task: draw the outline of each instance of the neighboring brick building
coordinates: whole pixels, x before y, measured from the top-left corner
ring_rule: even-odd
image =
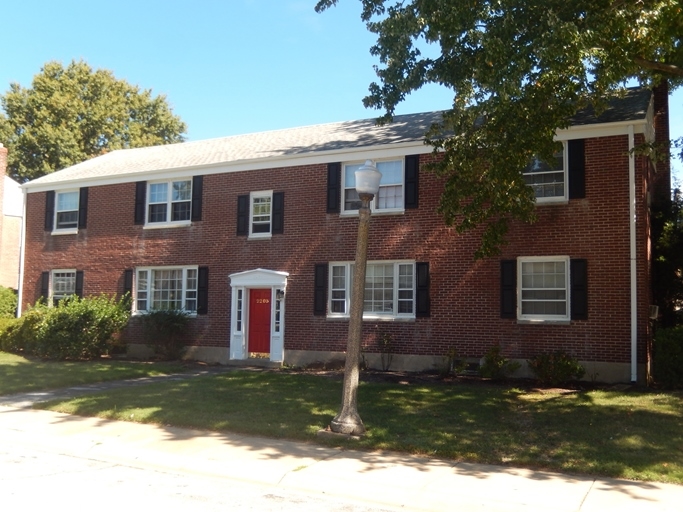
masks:
[[[20,247],[23,211],[23,193],[19,184],[6,175],[7,161],[7,149],[0,144],[0,268],[0,286],[17,290],[19,285],[19,271]]]
[[[502,257],[474,262],[473,254],[479,242],[478,233],[457,234],[436,212],[443,181],[422,168],[436,156],[423,143],[423,134],[439,113],[398,116],[389,126],[377,127],[371,119],[162,146],[113,152],[27,183],[26,247],[22,289],[23,307],[43,296],[132,292],[135,315],[153,308],[184,307],[193,314],[189,357],[221,363],[267,352],[271,360],[296,365],[343,357],[347,335],[351,272],[358,224],[353,186],[353,169],[367,159],[375,160],[383,176],[371,223],[364,331],[365,358],[372,366],[380,365],[376,341],[383,332],[393,335],[393,369],[432,369],[452,348],[461,356],[477,361],[496,343],[506,356],[522,361],[541,352],[564,348],[587,367],[587,377],[610,381],[628,381],[643,376],[650,330],[648,319],[650,251],[648,197],[659,197],[668,184],[659,166],[658,190],[651,190],[653,169],[648,160],[628,149],[667,130],[667,92],[632,91],[596,118],[589,112],[578,115],[572,128],[557,133],[565,148],[554,167],[530,166],[525,177],[538,193],[538,223],[513,225]],[[132,353],[143,347],[139,318],[134,316],[126,332]]]

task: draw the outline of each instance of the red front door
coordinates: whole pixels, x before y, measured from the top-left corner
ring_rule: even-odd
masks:
[[[270,353],[271,310],[271,289],[251,289],[249,292],[249,310],[248,351],[251,353]]]

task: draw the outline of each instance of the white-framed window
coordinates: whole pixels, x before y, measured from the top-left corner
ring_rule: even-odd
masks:
[[[367,262],[363,314],[364,318],[415,318],[415,261],[376,261],[378,262]],[[349,317],[351,296],[354,266],[354,262],[330,262],[329,283],[328,309],[330,316]]]
[[[404,159],[380,161],[374,163],[382,175],[379,190],[371,205],[372,211],[403,212],[405,207],[404,198]],[[342,196],[342,213],[358,212],[361,202],[355,187],[355,173],[364,163],[359,161],[354,163],[344,163],[342,179],[343,183]]]
[[[156,310],[183,310],[194,314],[197,308],[198,266],[191,267],[177,267],[137,268],[136,273],[135,293],[136,297],[136,311],[141,312]]]
[[[532,159],[523,172],[523,176],[526,184],[533,188],[537,203],[563,201],[567,199],[567,145],[564,144],[563,149],[555,154],[552,164],[544,162],[537,158]]]
[[[57,192],[55,195],[55,231],[66,230],[76,230],[78,227],[79,205],[79,190],[73,190],[75,191]]]
[[[147,204],[147,224],[189,223],[191,219],[192,193],[192,179],[178,180],[148,183]]]
[[[59,269],[51,271],[51,278],[50,297],[53,305],[57,305],[62,300],[76,294],[76,269]]]
[[[517,265],[518,281],[518,319],[523,320],[545,320],[568,321],[570,317],[569,291],[570,287],[569,275],[570,263],[569,257],[563,256],[555,257],[526,257],[518,258]]]
[[[237,290],[236,311],[236,332],[243,332],[243,304],[244,290],[240,288]]]
[[[249,237],[270,237],[272,233],[272,201],[273,191],[268,191],[252,192],[250,195],[250,220]]]

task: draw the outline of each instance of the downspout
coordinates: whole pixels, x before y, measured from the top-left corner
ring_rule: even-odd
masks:
[[[629,207],[630,249],[630,263],[631,313],[630,317],[631,321],[631,382],[637,382],[637,346],[638,324],[637,291],[637,262],[636,258],[637,254],[636,239],[636,195],[635,172],[634,135],[634,126],[629,124],[628,131],[629,155]]]
[[[27,210],[27,193],[26,189],[22,189],[23,197],[23,214],[21,222],[20,239],[20,256],[19,273],[18,294],[17,317],[20,317],[22,312],[23,294],[24,285],[23,281],[24,275],[25,253],[26,228]]]

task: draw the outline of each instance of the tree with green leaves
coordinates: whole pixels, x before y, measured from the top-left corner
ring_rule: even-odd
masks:
[[[683,82],[683,12],[680,0],[362,0],[362,19],[378,39],[370,50],[381,62],[375,69],[380,83],[372,83],[364,106],[384,110],[380,122],[389,122],[398,104],[425,84],[438,84],[453,89],[453,103],[445,113],[444,123],[427,134],[427,141],[444,156],[433,169],[446,180],[439,208],[447,223],[461,231],[482,228],[482,243],[475,256],[484,257],[500,253],[511,219],[533,222],[535,199],[520,172],[535,154],[549,163],[560,146],[554,140],[555,131],[569,127],[573,114],[590,105],[600,112],[610,98],[621,93],[628,82],[650,87],[667,78],[672,89]],[[339,0],[320,0],[315,9],[320,12],[336,4]]]
[[[31,180],[113,150],[183,142],[186,125],[172,110],[163,95],[154,97],[151,90],[145,90],[118,79],[108,70],[94,70],[84,61],[72,61],[66,68],[60,62],[48,62],[34,78],[30,89],[13,82],[9,90],[0,100],[4,114],[0,111],[0,140],[8,149],[8,174],[20,182]]]
[[[654,232],[661,233],[655,242],[654,251],[655,257],[653,263],[653,292],[660,309],[659,316],[662,326],[669,327],[679,324],[683,324],[683,192],[677,187],[673,194],[673,199],[669,208],[654,212],[652,221]]]

